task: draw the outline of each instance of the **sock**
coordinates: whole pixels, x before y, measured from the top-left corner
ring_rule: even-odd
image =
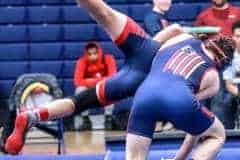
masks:
[[[36,112],[39,118],[39,121],[47,121],[49,118],[49,114],[48,109],[43,107],[44,108],[40,108],[36,110],[38,111]]]
[[[30,128],[31,126],[36,124],[41,121],[45,121],[48,120],[49,116],[49,113],[47,108],[38,108],[40,109],[36,109],[32,111],[27,111],[28,116],[29,120],[28,125]]]

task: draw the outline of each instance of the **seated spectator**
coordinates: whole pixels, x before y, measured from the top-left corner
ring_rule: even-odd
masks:
[[[106,54],[104,54],[100,44],[99,44],[95,42],[90,42],[86,45],[83,56],[79,58],[76,64],[75,72],[74,77],[74,84],[76,88],[75,93],[78,93],[83,91],[89,88],[96,86],[97,83],[105,78],[109,77],[116,73],[116,64],[115,60],[112,55]],[[111,117],[113,106],[109,107],[105,107],[105,128],[107,129],[111,129],[112,118]],[[79,129],[91,129],[91,122],[88,116],[88,111],[86,111],[82,113],[83,123],[81,128]]]
[[[236,7],[232,5],[226,0],[212,0],[212,6],[200,13],[196,20],[195,25],[198,26],[216,26],[221,27],[221,33],[224,35],[228,36],[232,36],[232,32],[231,27],[232,29],[232,24],[237,21],[240,20],[240,8]],[[214,34],[212,34],[208,36],[214,36]]]
[[[222,106],[219,106],[218,113],[219,118],[220,118],[227,129],[231,129],[235,128],[236,115],[237,111],[237,102],[240,90],[239,91],[240,83],[240,21],[238,21],[233,24],[232,30],[233,34],[233,38],[236,44],[236,49],[234,55],[233,62],[232,60],[232,65],[227,68],[223,73],[223,79],[225,82],[226,92],[224,97],[222,97],[223,101]]]
[[[226,80],[226,84],[227,90],[231,93],[236,96],[238,96],[240,91],[237,84],[239,83],[240,84],[240,49],[240,21],[236,21],[238,22],[234,23],[232,28],[233,32],[233,38],[235,42],[236,46],[236,49],[234,54],[234,58],[232,62],[232,65],[228,67],[224,73],[224,79]]]
[[[165,13],[168,11],[171,5],[171,0],[153,0],[153,6],[152,10],[148,13],[146,15],[144,18],[144,28],[147,33],[151,36],[153,36],[167,26],[168,26],[168,21],[166,19]]]
[[[225,81],[221,78],[220,89],[217,95],[212,98],[211,101],[211,110],[220,120],[223,124],[226,129],[234,129],[235,127],[235,118],[237,106],[237,101],[236,97],[231,94],[226,90]],[[220,77],[225,77],[222,75],[226,73],[222,73],[221,72]]]

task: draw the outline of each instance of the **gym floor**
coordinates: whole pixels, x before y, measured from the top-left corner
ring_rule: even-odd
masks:
[[[120,135],[124,134],[124,132],[116,131],[85,131],[83,132],[66,132],[64,138],[65,138],[66,152],[68,154],[74,154],[72,155],[79,154],[77,155],[81,154],[85,155],[90,154],[96,155],[94,154],[104,154],[105,152],[105,135]],[[57,144],[46,144],[46,142],[53,143],[57,142],[56,141],[44,133],[39,131],[33,131],[28,134],[27,143],[24,148],[23,150],[23,154],[56,154],[57,152]],[[36,137],[47,137],[43,139],[36,139]]]

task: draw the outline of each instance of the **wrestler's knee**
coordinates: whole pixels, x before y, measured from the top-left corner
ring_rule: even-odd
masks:
[[[216,124],[215,123],[216,127],[216,131],[212,133],[218,140],[220,146],[222,146],[225,142],[226,138],[226,134],[225,129],[221,121],[216,117],[215,120],[214,124],[215,122]]]
[[[193,155],[193,159],[196,160],[210,160],[215,158],[224,144],[225,140],[225,130],[222,124],[218,119],[216,116],[213,123],[203,134],[199,135],[200,140],[202,140],[202,143],[199,143]]]
[[[210,128],[202,134],[202,137],[212,137],[216,139],[218,140],[216,141],[220,144],[218,145],[223,145],[225,141],[226,137],[226,135],[224,127],[221,121],[216,117],[215,117],[214,121]]]

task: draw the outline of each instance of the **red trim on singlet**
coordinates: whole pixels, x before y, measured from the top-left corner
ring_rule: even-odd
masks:
[[[208,117],[213,118],[215,116],[213,112],[209,111],[206,107],[202,106],[201,109],[202,113],[203,113]]]
[[[127,20],[126,24],[122,32],[119,36],[117,39],[116,37],[115,44],[120,45],[127,39],[130,33],[133,33],[139,35],[143,37],[147,36],[146,35],[145,31],[137,24],[136,23],[135,21],[128,17]]]
[[[102,105],[105,105],[107,101],[106,102],[105,93],[105,80],[104,80],[99,83],[99,87],[97,95],[98,95],[98,99]]]
[[[106,79],[101,81],[96,85],[98,86],[97,93],[97,97],[101,105],[104,107],[110,104],[112,104],[115,102],[107,100],[105,89],[106,85],[105,86],[106,82]]]
[[[104,108],[106,106],[113,103],[113,101],[111,101],[107,100],[106,95],[105,88],[106,80],[102,80],[102,81],[98,83],[97,96],[100,103]]]

